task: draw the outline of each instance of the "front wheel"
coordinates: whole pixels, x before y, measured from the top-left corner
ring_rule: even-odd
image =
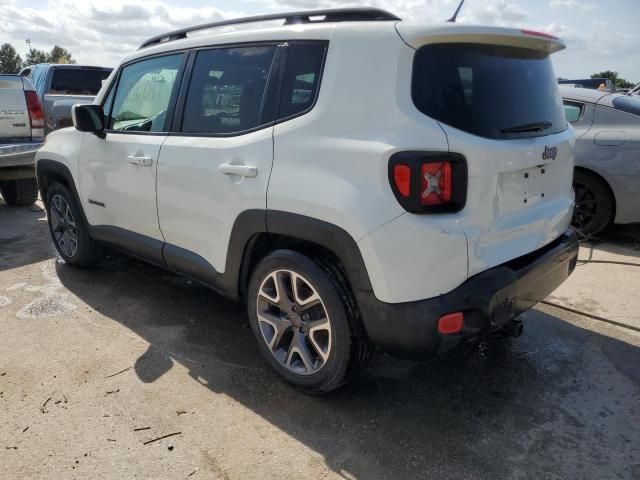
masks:
[[[248,310],[249,320],[261,352],[267,361],[284,380],[310,393],[326,393],[342,385],[359,364],[370,356],[368,342],[358,335],[357,314],[345,287],[333,269],[291,250],[280,250],[274,252],[261,261],[252,275],[248,290]]]
[[[49,228],[55,248],[64,261],[72,265],[82,267],[91,267],[100,261],[103,255],[102,247],[90,237],[88,226],[84,221],[79,207],[69,189],[57,182],[47,190],[46,199],[46,209]]]

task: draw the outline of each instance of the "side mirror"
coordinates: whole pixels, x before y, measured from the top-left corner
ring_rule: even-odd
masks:
[[[104,115],[102,107],[100,105],[86,104],[77,104],[72,107],[72,116],[73,124],[78,131],[93,133],[101,136],[104,132]]]

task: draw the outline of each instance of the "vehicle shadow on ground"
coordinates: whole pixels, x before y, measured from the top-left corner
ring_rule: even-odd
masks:
[[[36,205],[28,207],[10,207],[0,198],[0,271],[16,268],[42,261],[54,257],[54,248],[48,240],[43,242],[43,234],[48,234],[46,227],[46,215],[40,206]]]
[[[377,353],[367,370],[347,386],[325,397],[308,396],[282,383],[260,357],[243,305],[223,299],[201,285],[119,254],[112,254],[101,268],[84,272],[56,262],[57,274],[66,288],[91,307],[127,327],[150,343],[149,349],[135,363],[134,370],[142,382],[155,382],[178,362],[185,366],[194,380],[215,392],[226,394],[321,455],[329,468],[347,478],[477,478],[513,478],[518,476],[563,478],[616,476],[633,477],[640,467],[622,461],[613,466],[611,457],[638,459],[640,436],[633,425],[640,423],[640,413],[634,408],[640,397],[640,375],[633,365],[640,365],[640,350],[630,344],[577,327],[554,316],[535,311],[525,313],[525,335],[519,339],[497,340],[457,351],[426,364],[396,360]]]
[[[637,263],[637,259],[640,259],[640,224],[630,224],[628,225],[613,225],[590,240],[582,242],[582,247],[588,249],[587,254],[582,253],[580,259],[591,260],[595,251],[599,250],[604,252],[628,256],[631,261]]]

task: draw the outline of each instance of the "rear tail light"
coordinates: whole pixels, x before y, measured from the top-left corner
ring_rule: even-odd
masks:
[[[451,163],[448,161],[440,162],[426,163],[421,166],[421,181],[420,196],[421,204],[426,206],[435,205],[443,205],[451,202],[452,184]]]
[[[40,100],[35,91],[25,91],[25,95],[30,118],[31,128],[38,129],[44,128],[44,116],[42,104]]]
[[[393,170],[395,186],[396,186],[400,194],[404,197],[409,197],[410,193],[410,187],[411,171],[409,166],[401,164],[395,165]]]
[[[461,210],[464,206],[466,201],[467,181],[467,172],[466,161],[461,155],[441,152],[437,153],[425,152],[398,152],[391,157],[389,163],[389,178],[392,189],[399,203],[408,211],[414,213],[453,212]]]

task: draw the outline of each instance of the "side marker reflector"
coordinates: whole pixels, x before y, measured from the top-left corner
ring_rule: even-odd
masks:
[[[439,318],[438,323],[438,329],[439,333],[447,335],[447,334],[451,334],[458,333],[462,330],[464,322],[464,316],[462,312],[457,312],[453,313],[447,314]]]

